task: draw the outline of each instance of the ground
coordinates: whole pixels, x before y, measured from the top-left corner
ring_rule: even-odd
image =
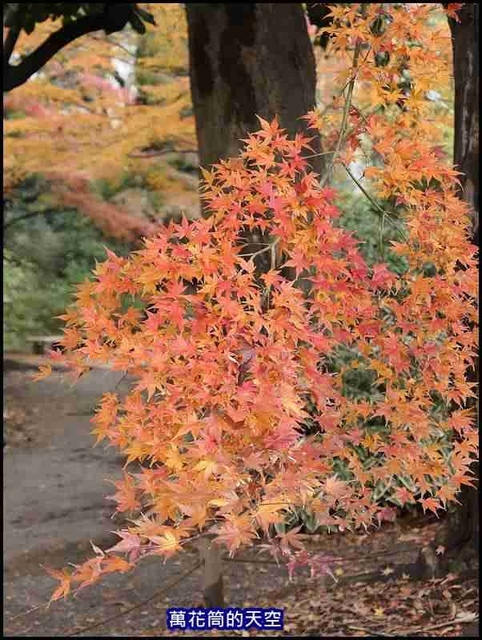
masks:
[[[118,478],[122,472],[123,459],[115,450],[92,446],[89,419],[100,394],[109,390],[126,391],[127,381],[109,370],[95,370],[72,387],[64,371],[56,371],[51,377],[36,383],[30,380],[35,359],[15,357],[4,359],[4,635],[45,637],[94,636],[171,636],[165,626],[165,608],[200,606],[201,571],[194,548],[164,563],[158,559],[144,560],[133,573],[111,576],[69,599],[44,607],[57,583],[45,572],[45,567],[59,568],[86,558],[90,553],[90,540],[104,548],[117,539],[111,532],[122,524],[107,497],[114,489],[106,480]],[[341,559],[332,566],[338,582],[329,577],[313,579],[303,573],[290,582],[285,568],[272,563],[265,555],[246,553],[224,563],[225,598],[230,607],[261,606],[285,609],[285,636],[443,636],[478,635],[478,582],[476,573],[451,574],[414,580],[409,576],[419,548],[431,540],[444,522],[410,517],[386,526],[372,535],[351,534],[312,537],[309,545]],[[246,631],[241,635],[257,635]]]

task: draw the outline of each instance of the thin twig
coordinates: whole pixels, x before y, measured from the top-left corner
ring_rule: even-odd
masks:
[[[349,114],[355,83],[358,64],[361,48],[361,40],[359,39],[356,44],[354,53],[353,64],[353,75],[348,85],[348,90],[343,111],[341,127],[340,128],[340,132],[335,150],[329,166],[326,171],[320,182],[320,187],[324,187],[330,176],[335,162],[340,152],[345,136],[345,132],[348,121]]]
[[[382,213],[381,218],[380,226],[379,241],[379,248],[380,254],[382,261],[385,261],[385,246],[383,242],[384,230],[385,217],[386,213]]]
[[[224,555],[222,558],[223,561],[242,563],[253,564],[259,564],[276,565],[280,566],[280,563],[273,560],[263,560],[253,559],[237,558],[233,557],[232,559],[229,555]]]
[[[90,630],[106,624],[119,617],[127,614],[147,604],[157,598],[171,589],[200,567],[202,563],[198,562],[187,571],[179,576],[165,587],[157,591],[147,599],[128,608],[127,609],[105,619],[82,628],[74,632],[66,633],[64,637],[73,637]]]
[[[349,169],[344,163],[341,163],[344,168],[350,177],[355,183],[365,196],[370,202],[382,215],[387,217],[393,224],[395,229],[398,231],[405,242],[408,242],[408,239],[404,232],[398,227],[395,219],[391,216],[389,212],[382,208],[372,197],[355,177]]]
[[[275,264],[277,263],[276,256],[276,242],[271,245],[271,270],[273,271],[275,270],[277,265]]]
[[[143,152],[142,151],[129,153],[127,157],[134,158],[147,159],[153,157],[165,155],[172,153],[179,154],[196,153],[199,151],[196,149],[177,149],[167,148],[169,149],[158,150],[154,150]]]
[[[348,625],[349,629],[358,631],[362,631],[374,636],[389,637],[394,637],[394,634],[392,634],[375,630],[363,627],[358,626]]]
[[[97,41],[102,42],[106,42],[111,45],[115,46],[121,49],[132,58],[136,58],[137,56],[136,51],[132,52],[126,47],[120,43],[115,41],[108,37],[100,37],[90,34],[90,38]]]
[[[48,603],[42,603],[28,610],[18,614],[10,618],[9,618],[7,622],[9,623],[19,618],[30,614],[42,608],[46,608],[48,607]]]
[[[429,631],[449,626],[452,626],[463,623],[473,623],[479,621],[479,616],[472,614],[467,616],[458,618],[456,617],[450,620],[427,626],[419,627],[412,629],[406,629],[401,632],[405,635]]]
[[[252,254],[238,254],[239,257],[248,257],[251,259],[268,251],[272,251],[274,247],[278,244],[279,240],[279,238],[278,238],[272,243],[270,243],[263,248],[263,249],[259,250]]]
[[[321,152],[303,156],[303,159],[308,159],[325,155],[330,155],[334,154],[334,150],[329,151]]]
[[[126,371],[119,380],[116,384],[114,388],[115,389],[117,389],[120,384],[125,380],[128,375],[128,372]]]

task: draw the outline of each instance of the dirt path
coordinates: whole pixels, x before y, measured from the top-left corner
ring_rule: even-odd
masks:
[[[59,568],[70,562],[79,562],[91,554],[89,539],[102,546],[108,546],[118,539],[110,533],[120,524],[112,517],[114,506],[104,497],[113,492],[105,478],[115,479],[120,476],[123,460],[115,451],[99,446],[93,449],[90,420],[92,410],[102,393],[115,389],[120,393],[128,389],[120,374],[96,369],[72,387],[64,373],[55,372],[51,377],[36,383],[28,379],[32,371],[10,370],[4,376],[4,393],[7,415],[22,414],[23,424],[15,431],[7,428],[7,445],[4,449],[4,632],[10,635],[64,636],[68,629],[74,630],[90,624],[94,608],[96,617],[107,617],[128,606],[149,597],[155,591],[197,562],[197,556],[187,553],[165,564],[158,559],[143,562],[137,570],[127,576],[110,576],[99,585],[86,590],[76,598],[53,604],[47,612],[40,610],[12,620],[14,616],[48,601],[55,583],[45,572],[41,565]],[[96,630],[95,635],[122,635],[163,626],[166,597],[158,602],[103,629]],[[241,606],[245,599],[245,591],[252,582],[252,574],[257,566],[229,563],[227,592],[231,600]],[[200,576],[198,571],[182,581],[168,596],[176,606],[200,604],[199,586]],[[286,569],[280,569],[265,582],[265,587],[282,586],[286,578]]]
[[[24,427],[32,439],[23,446],[7,446],[4,450],[4,557],[8,564],[18,562],[23,554],[35,550],[39,553],[65,543],[70,544],[86,539],[104,535],[112,526],[109,517],[112,509],[103,496],[109,493],[105,478],[118,475],[121,459],[113,450],[107,451],[99,447],[92,449],[93,439],[90,433],[89,414],[101,394],[115,386],[121,376],[103,371],[95,371],[74,388],[63,381],[64,374],[56,373],[49,379],[36,383],[30,381],[24,372],[8,372],[4,384],[7,409],[10,402],[26,411],[26,423]]]
[[[115,389],[121,393],[128,389],[122,375],[97,369],[72,387],[64,373],[58,372],[36,384],[29,377],[32,371],[7,370],[4,379],[7,445],[4,449],[4,634],[8,636],[67,637],[71,635],[92,636],[165,636],[165,608],[201,606],[200,570],[189,572],[197,561],[197,554],[188,551],[165,563],[156,558],[145,560],[130,574],[108,576],[101,583],[85,589],[77,597],[54,603],[48,610],[40,606],[47,602],[56,584],[41,565],[59,568],[91,556],[90,540],[104,548],[117,538],[110,533],[121,524],[112,517],[114,506],[105,497],[112,492],[106,479],[120,477],[123,460],[113,449],[92,448],[89,418],[102,393]],[[285,635],[332,635],[343,636],[404,635],[399,632],[409,624],[414,636],[457,635],[469,628],[477,607],[477,580],[453,575],[443,579],[412,582],[403,573],[403,565],[414,560],[418,548],[434,536],[438,522],[423,526],[395,524],[371,536],[352,534],[313,538],[313,547],[344,558],[337,570],[338,582],[308,579],[305,574],[288,584],[286,568],[267,563],[260,555],[245,554],[234,562],[224,562],[225,598],[231,607],[266,606],[285,608]],[[168,589],[144,605],[156,592]],[[140,603],[138,607],[125,615],[129,608]],[[91,626],[111,618],[105,625]],[[420,631],[421,625],[430,629],[425,633]]]

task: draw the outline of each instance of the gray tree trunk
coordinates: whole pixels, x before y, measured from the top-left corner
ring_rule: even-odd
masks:
[[[473,210],[473,228],[474,242],[478,245],[479,235],[479,88],[479,9],[477,3],[466,3],[459,11],[460,23],[450,18],[448,20],[452,36],[455,89],[455,120],[454,163],[463,174],[461,178],[461,197],[466,200]]]
[[[260,128],[256,115],[268,120],[277,115],[281,126],[292,135],[305,129],[304,122],[298,119],[315,106],[316,73],[313,49],[308,35],[305,15],[301,4],[295,3],[187,3],[186,8],[189,38],[191,90],[195,117],[201,167],[207,168],[221,159],[235,156],[243,144],[239,140]],[[318,157],[312,165],[315,170],[320,170],[321,164]]]
[[[455,87],[455,123],[454,162],[458,170],[462,171],[460,195],[471,207],[473,214],[473,242],[479,244],[478,220],[479,216],[479,78],[478,59],[479,55],[478,4],[466,3],[459,12],[460,23],[450,18],[449,23],[452,37]],[[461,503],[448,518],[448,547],[461,553],[474,551],[478,553],[479,545],[479,509],[477,489],[464,485],[458,499]],[[468,376],[473,382],[478,380],[478,361],[475,370],[468,370]],[[474,462],[473,469],[478,484],[479,464]]]
[[[306,19],[301,3],[238,3],[186,3],[188,29],[191,90],[196,126],[200,164],[204,168],[238,154],[248,133],[260,130],[257,115],[269,121],[277,115],[280,125],[292,136],[298,132],[306,131],[305,122],[299,118],[315,107],[316,75],[314,52],[308,35]],[[219,549],[204,542],[200,549],[204,570],[202,590],[206,606],[223,606],[222,566]],[[310,160],[311,167],[319,173],[322,168],[321,156]],[[262,271],[267,271],[270,267],[268,254],[267,263],[260,259],[256,266]],[[319,151],[318,139],[311,143],[315,153]],[[248,243],[260,239],[248,234],[245,239]]]
[[[211,538],[202,538],[199,545],[199,553],[203,568],[202,584],[201,588],[203,597],[204,606],[208,608],[224,607],[223,571],[222,568],[222,554],[221,549]]]

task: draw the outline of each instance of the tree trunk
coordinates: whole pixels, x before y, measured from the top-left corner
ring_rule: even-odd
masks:
[[[239,4],[217,3],[186,3],[186,11],[188,27],[191,91],[196,124],[200,165],[205,169],[222,159],[236,156],[243,145],[241,141],[248,133],[261,129],[257,115],[269,121],[277,116],[280,124],[292,137],[298,132],[306,132],[306,123],[300,118],[316,106],[316,68],[313,48],[308,35],[307,20],[301,3],[245,3]],[[249,254],[256,244],[267,239],[254,232],[244,234],[245,252]],[[269,252],[256,258],[256,266],[261,273],[270,269]],[[312,169],[320,174],[323,168],[322,155],[309,160]],[[309,137],[315,136],[310,144],[316,154],[320,151],[319,138],[310,130]],[[291,277],[293,270],[287,270],[286,277]]]
[[[199,552],[203,567],[202,583],[201,588],[204,606],[208,608],[224,607],[224,597],[221,548],[210,538],[202,538],[199,545]]]
[[[256,114],[270,121],[277,115],[281,126],[291,135],[306,128],[299,118],[315,107],[316,74],[314,53],[308,34],[305,15],[301,3],[241,3],[237,4],[219,3],[187,3],[186,7],[189,41],[191,91],[194,109],[201,167],[207,168],[214,163],[237,154],[247,133],[260,129]],[[316,158],[311,165],[318,172],[321,168],[320,158]]]
[[[299,118],[315,107],[316,75],[314,52],[308,34],[306,18],[301,3],[276,4],[272,3],[186,3],[188,29],[191,90],[196,126],[200,164],[204,168],[238,154],[248,133],[260,130],[257,114],[270,122],[276,115],[281,127],[285,128],[290,136],[306,130],[305,122]],[[219,550],[204,543],[200,550],[204,566],[203,594],[205,605],[213,607],[223,606],[222,573]],[[321,156],[310,159],[311,167],[319,173],[322,168]],[[250,233],[246,233],[247,253],[251,241],[261,240]],[[261,272],[270,269],[269,253],[267,263],[256,263]],[[318,137],[310,143],[315,152],[319,152]]]
[[[460,196],[467,201],[473,211],[473,234],[475,243],[479,244],[479,225],[478,221],[479,211],[479,95],[479,39],[478,26],[479,14],[478,3],[466,3],[459,11],[460,23],[451,18],[448,20],[452,36],[455,89],[455,120],[454,161],[456,168],[462,172]]]
[[[479,214],[479,104],[479,80],[478,57],[479,53],[478,14],[478,4],[466,3],[459,12],[460,23],[449,17],[449,24],[452,38],[455,87],[455,122],[454,161],[456,168],[462,172],[460,195],[471,206],[473,217],[473,243],[479,244],[478,218]],[[478,497],[478,490],[464,485],[459,497],[461,504],[449,517],[447,547],[460,553],[474,551],[478,553],[479,546]],[[475,371],[470,369],[466,377],[475,382],[478,377],[478,360]],[[478,484],[479,463],[474,463],[473,470]]]

